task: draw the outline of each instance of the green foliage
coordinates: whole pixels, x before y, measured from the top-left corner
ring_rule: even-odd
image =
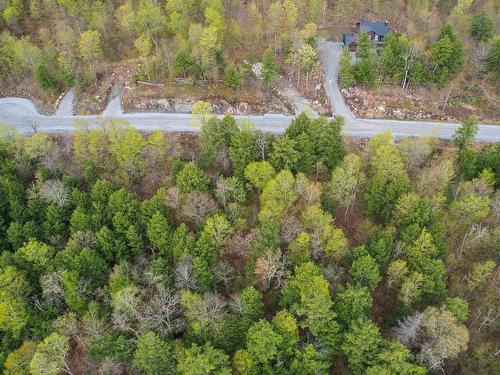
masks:
[[[384,39],[384,46],[381,52],[378,60],[378,64],[382,75],[388,79],[392,83],[396,84],[400,83],[403,88],[407,88],[409,84],[418,85],[423,82],[424,68],[421,56],[419,56],[415,48],[404,34],[397,33],[395,34],[389,33]]]
[[[158,211],[150,218],[152,219],[148,222],[147,231],[147,235],[149,240],[159,254],[169,260],[173,259],[172,248],[172,230],[170,226],[167,218]]]
[[[342,54],[341,61],[340,59],[339,77],[340,83],[342,87],[349,87],[353,86],[354,82],[354,71],[353,67],[351,63],[350,54],[347,48],[344,48]]]
[[[107,330],[103,332],[103,333],[92,338],[87,345],[87,349],[89,353],[90,358],[97,361],[101,361],[107,358],[115,358],[120,362],[124,363],[129,362],[133,355],[135,346],[133,342],[122,334],[119,334],[117,331]]]
[[[19,265],[28,270],[32,272],[38,273],[44,271],[49,267],[55,253],[55,250],[51,247],[43,243],[34,240],[30,240],[30,241],[16,251],[14,255],[14,258]]]
[[[493,28],[494,24],[492,19],[488,17],[488,15],[483,11],[479,11],[481,12],[474,13],[470,22],[470,32],[476,41],[481,42],[485,42],[493,37]]]
[[[300,156],[299,152],[296,150],[297,144],[295,140],[289,139],[286,135],[273,143],[273,150],[271,156],[271,161],[274,167],[278,170],[286,169],[295,170],[297,166]]]
[[[201,150],[201,156],[204,163],[208,164],[212,164],[216,163],[217,159],[222,153],[227,151],[231,143],[232,136],[239,132],[236,122],[232,116],[226,116],[221,120],[215,118],[211,118],[206,122],[202,128],[199,141]]]
[[[467,285],[468,289],[472,291],[478,289],[482,288],[492,279],[493,271],[496,265],[493,260],[488,260],[484,262],[479,262],[475,263],[471,271],[468,276],[467,281]]]
[[[433,65],[432,78],[434,82],[441,84],[447,83],[460,69],[464,62],[464,49],[463,44],[453,29],[450,25],[445,25],[441,30],[439,37],[431,46],[431,61]]]
[[[381,278],[378,266],[373,258],[369,255],[365,255],[358,258],[354,260],[349,271],[349,273],[353,279],[353,281],[367,287],[372,290],[376,288],[377,284],[380,282]]]
[[[41,64],[37,66],[35,73],[35,78],[37,82],[42,89],[49,90],[55,90],[57,87],[57,83],[53,76],[50,73],[45,65]]]
[[[0,290],[0,331],[10,333],[15,336],[20,334],[21,330],[25,327],[29,320],[29,316],[22,299],[5,290]]]
[[[65,300],[66,304],[70,310],[82,314],[85,310],[88,302],[85,297],[81,294],[79,290],[80,288],[78,275],[73,272],[64,272],[61,277],[61,282],[64,289]]]
[[[69,338],[57,333],[51,333],[38,345],[36,350],[30,363],[30,374],[37,375],[55,375],[59,374],[64,370],[68,368],[65,358],[70,349]]]
[[[264,306],[262,300],[262,294],[253,287],[251,286],[246,288],[242,291],[240,296],[242,307],[243,313],[251,319],[256,320],[262,317],[264,310]]]
[[[29,375],[29,366],[33,356],[36,353],[37,343],[32,341],[25,341],[19,348],[9,354],[6,359],[4,363],[4,375]]]
[[[203,346],[199,346],[194,344],[188,349],[182,349],[179,354],[179,358],[177,368],[178,373],[182,375],[230,375],[231,372],[229,368],[229,357],[221,351],[212,347],[208,342]]]
[[[384,270],[387,263],[391,255],[394,244],[393,242],[393,238],[390,232],[386,231],[379,234],[374,238],[368,242],[367,247],[368,252],[376,261],[380,269]]]
[[[381,352],[377,354],[377,360],[378,364],[369,367],[366,372],[367,375],[395,374],[404,375],[402,374],[415,375],[423,375],[427,373],[426,368],[416,365],[412,363],[412,356],[409,350],[400,343],[395,341],[388,342],[384,342]]]
[[[285,164],[294,171],[298,172],[311,173],[322,163],[331,169],[335,168],[345,155],[345,152],[341,136],[341,130],[344,123],[343,118],[339,117],[329,122],[325,118],[311,119],[304,112],[294,119],[287,129],[283,138],[279,141],[273,144],[273,152],[271,156],[271,160],[277,168]]]
[[[449,311],[454,315],[457,322],[463,325],[467,320],[469,312],[469,306],[467,301],[459,297],[447,297],[445,301],[444,308]]]
[[[364,317],[360,317],[353,321],[344,337],[342,347],[342,351],[347,360],[347,366],[354,375],[365,373],[367,369],[377,363],[377,359],[376,357],[382,342],[382,338],[378,327],[371,321]]]
[[[369,36],[366,32],[362,32],[359,34],[359,38],[357,46],[356,55],[357,58],[363,60],[371,60],[373,51],[372,50],[372,44]]]
[[[348,244],[344,234],[342,230],[333,226],[333,218],[327,213],[323,211],[319,205],[313,205],[306,208],[301,215],[301,219],[306,226],[312,229],[314,238],[316,238],[316,246],[320,248],[324,255],[325,259],[333,259],[337,261],[341,260],[347,252]]]
[[[314,349],[313,345],[309,344],[302,350],[296,351],[294,359],[291,364],[291,373],[297,375],[301,374],[306,375],[327,375],[330,365],[330,363],[322,357],[321,353]]]
[[[277,359],[278,353],[278,348],[282,343],[282,338],[279,334],[274,332],[271,324],[265,320],[260,320],[252,325],[249,329],[247,335],[247,342],[246,344],[248,352],[259,362],[268,365],[269,361]]]
[[[84,61],[85,61],[89,64],[92,76],[93,76],[94,84],[96,84],[97,80],[95,68],[95,64],[97,59],[101,57],[103,53],[101,43],[102,43],[101,36],[100,32],[96,30],[87,30],[80,34],[79,45],[80,54]]]
[[[218,258],[224,252],[224,247],[227,243],[234,229],[226,217],[220,214],[215,214],[207,219],[196,244],[197,250],[197,255],[201,256],[208,264],[213,265],[215,264]]]
[[[454,141],[457,146],[462,150],[470,147],[477,133],[478,129],[478,119],[472,117],[467,120],[459,127],[454,135]]]
[[[368,183],[367,192],[365,196],[368,213],[381,220],[387,221],[398,198],[409,190],[410,186],[410,181],[398,151],[394,146],[388,145],[380,145],[374,152],[370,161],[372,169],[372,175]]]
[[[276,77],[279,71],[279,68],[276,61],[273,50],[269,47],[265,52],[262,59],[262,69],[261,73],[263,81],[268,87],[273,84]]]
[[[374,67],[372,62],[370,58],[365,58],[360,61],[354,66],[354,76],[356,81],[367,86],[372,86],[375,82],[375,72]]]
[[[498,82],[500,79],[500,37],[496,36],[492,42],[489,50],[485,60],[485,64],[487,71],[491,73]]]
[[[146,374],[151,375],[160,374],[166,374],[173,373],[173,363],[170,362],[170,346],[165,342],[156,334],[152,332],[148,332],[139,336],[137,343],[137,347],[135,351],[133,360],[134,364]]]
[[[247,164],[244,171],[245,176],[257,189],[261,190],[269,181],[275,177],[276,173],[274,168],[269,162],[265,161],[259,162],[252,162]]]
[[[235,66],[229,65],[224,70],[224,84],[228,87],[235,89],[239,87],[241,84],[241,78],[240,74],[236,68]]]
[[[244,172],[247,165],[256,160],[255,143],[255,132],[251,129],[246,128],[232,135],[229,150],[229,157],[233,166],[234,173],[237,177],[242,178],[244,177]]]
[[[351,322],[359,318],[365,317],[372,307],[373,303],[373,299],[371,296],[367,287],[356,285],[348,285],[347,288],[336,296],[335,312],[337,313],[338,319],[345,327],[349,326]]]
[[[305,232],[301,232],[295,237],[289,245],[288,250],[288,256],[293,265],[297,265],[311,261],[310,249],[311,241],[311,236]]]
[[[188,162],[190,163],[185,164],[183,168],[176,176],[176,184],[179,188],[182,193],[186,194],[191,192],[195,190],[200,190],[202,191],[207,189],[209,180],[203,173],[201,169],[192,162]]]
[[[122,371],[149,374],[260,374],[327,375],[339,362],[352,374],[383,375],[387,374],[422,375],[438,361],[446,371],[457,368],[464,372],[494,373],[493,328],[487,321],[481,329],[466,330],[470,305],[482,312],[473,327],[494,307],[499,232],[497,227],[500,148],[495,144],[474,147],[475,121],[468,121],[455,136],[458,153],[426,147],[421,155],[409,140],[393,142],[391,134],[375,135],[361,153],[356,148],[347,156],[341,134],[343,120],[312,119],[303,114],[295,117],[283,138],[272,145],[275,138],[244,125],[240,131],[233,117],[213,117],[204,123],[199,140],[201,154],[192,153],[191,142],[172,159],[163,132],[146,135],[116,120],[94,129],[79,124],[72,139],[62,141],[39,131],[32,136],[16,135],[11,129],[0,127],[0,352],[4,374],[49,374],[108,371],[111,364]],[[176,29],[178,41],[197,59],[204,59],[193,34],[212,28],[204,37],[215,36],[213,47],[231,37],[236,20],[221,23],[222,1],[211,1],[208,13],[202,3],[171,0],[159,11],[166,21],[174,11],[188,19]],[[378,65],[389,82],[402,74],[389,66],[412,46],[403,36],[386,40],[385,62]],[[141,3],[132,2],[120,10],[117,21],[124,22],[122,11],[132,16],[131,38],[148,38],[154,46],[147,56],[153,58],[169,35],[166,30],[137,36],[135,19]],[[63,4],[65,12],[73,11],[85,23],[87,9]],[[402,335],[412,322],[418,325],[416,338]],[[189,210],[200,210],[199,219],[185,223]],[[0,48],[8,53],[9,38],[1,36]],[[387,339],[393,333],[407,346],[382,338],[381,329]],[[189,23],[195,19],[205,22],[188,33]],[[220,74],[228,63],[220,61],[212,73]],[[104,39],[109,25],[97,23]],[[214,206],[204,212],[202,196]],[[282,12],[290,5],[288,1],[278,3]],[[105,55],[114,48],[104,43]],[[461,356],[470,340],[471,349]],[[73,142],[73,154],[65,147]],[[477,232],[482,238],[471,242]],[[10,58],[1,54],[2,63]]]
[[[331,309],[333,304],[328,289],[328,283],[322,274],[320,269],[312,263],[308,262],[296,267],[293,277],[286,284],[282,291],[281,305],[285,307],[292,313],[304,319],[301,324],[301,326],[310,330],[312,334],[318,338],[330,355],[338,351],[339,339],[338,332],[340,327],[335,320],[335,314]]]

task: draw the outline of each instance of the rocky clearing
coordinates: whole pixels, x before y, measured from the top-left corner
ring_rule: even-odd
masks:
[[[406,91],[390,85],[382,85],[369,89],[361,87],[347,88],[341,90],[347,104],[356,117],[375,119],[416,120],[431,120],[453,122],[461,122],[473,115],[478,117],[481,122],[500,124],[500,106],[499,102],[494,94],[489,95],[483,92],[475,92],[469,89],[467,96],[463,90],[456,90],[450,94],[447,104],[443,111],[443,107],[449,90],[429,90],[422,88]]]

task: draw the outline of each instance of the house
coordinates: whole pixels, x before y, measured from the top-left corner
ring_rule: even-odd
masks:
[[[351,52],[355,52],[357,48],[358,40],[358,34],[352,33],[345,33],[343,36],[343,46],[349,48],[347,49]]]
[[[381,22],[361,21],[356,23],[356,33],[345,33],[343,36],[343,45],[348,48],[349,52],[355,52],[357,47],[359,36],[360,33],[364,32],[368,34],[373,44],[378,46],[382,45],[385,37],[389,32],[389,25],[388,21]]]

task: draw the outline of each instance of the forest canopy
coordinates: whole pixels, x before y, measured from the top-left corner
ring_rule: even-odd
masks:
[[[498,335],[498,252],[500,248],[500,144],[477,147],[473,140],[478,127],[475,118],[464,123],[450,143],[430,137],[394,140],[392,134],[381,133],[366,141],[341,136],[343,120],[312,119],[303,113],[295,119],[281,138],[237,123],[233,117],[207,118],[198,137],[154,131],[145,135],[123,121],[112,120],[94,128],[80,121],[73,133],[51,135],[39,132],[24,136],[3,125],[0,134],[0,315],[1,361],[4,374],[77,374],[100,373],[181,374],[329,374],[423,374],[444,371],[451,373],[497,373],[500,367],[494,344]]]

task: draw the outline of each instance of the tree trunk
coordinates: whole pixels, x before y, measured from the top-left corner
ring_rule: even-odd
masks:
[[[446,107],[450,95],[453,87],[453,83],[452,85],[451,83],[450,88],[445,99],[445,101],[442,108],[442,111],[444,111]]]

